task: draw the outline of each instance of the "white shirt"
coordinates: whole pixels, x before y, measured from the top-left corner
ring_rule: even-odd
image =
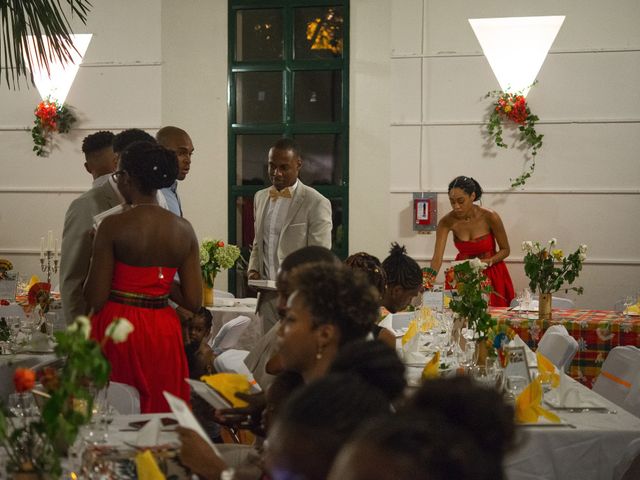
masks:
[[[107,178],[112,188],[115,192],[119,200],[120,204],[124,204],[125,200],[118,188],[117,184],[114,180],[110,173]],[[165,209],[169,210],[168,206],[167,201],[159,188],[156,192],[156,198],[159,206]],[[98,177],[101,178],[103,177]]]
[[[297,179],[293,186],[288,187],[291,194],[291,198],[277,197],[275,200],[269,199],[267,211],[263,224],[263,262],[266,278],[270,280],[276,280],[277,273],[279,268],[279,261],[277,255],[280,234],[284,225],[284,222],[293,199],[298,185]]]
[[[108,173],[98,177],[93,180],[92,184],[92,188],[94,188],[99,187],[103,185],[108,181],[112,174]]]

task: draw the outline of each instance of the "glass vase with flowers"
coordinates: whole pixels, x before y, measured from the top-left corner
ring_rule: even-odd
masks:
[[[483,365],[486,361],[488,353],[487,346],[487,339],[497,321],[488,313],[488,297],[492,290],[491,284],[483,272],[487,268],[487,264],[476,258],[453,263],[453,285],[457,291],[449,304],[449,308],[460,318],[465,320],[468,328],[474,332],[473,338],[476,342],[476,363]]]
[[[529,286],[532,292],[539,292],[539,318],[543,320],[551,318],[551,310],[552,294],[562,289],[565,284],[572,285],[578,276],[586,259],[587,246],[583,244],[574,252],[565,256],[562,249],[556,248],[557,239],[553,238],[544,247],[537,241],[526,241],[522,243],[522,248],[525,253],[524,262],[525,273],[529,279]],[[583,287],[564,288],[565,293],[572,290],[579,294],[583,293]]]

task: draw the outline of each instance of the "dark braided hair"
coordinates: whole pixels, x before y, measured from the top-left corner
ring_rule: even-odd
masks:
[[[381,263],[387,276],[387,287],[398,285],[406,290],[410,290],[418,288],[422,285],[422,272],[417,262],[406,254],[406,248],[400,245],[396,242],[393,242],[391,247],[389,256]]]
[[[364,338],[371,330],[373,325],[378,318],[379,300],[378,292],[369,283],[364,274],[352,270],[339,263],[315,263],[302,265],[293,271],[290,284],[295,286],[295,292],[302,297],[304,304],[311,314],[314,326],[325,324],[333,324],[339,328],[341,345],[359,338]]]
[[[476,180],[471,177],[459,176],[452,180],[448,187],[448,193],[454,188],[458,188],[462,190],[469,195],[475,193],[475,201],[479,201],[483,193],[483,191],[480,185]]]
[[[111,147],[115,136],[112,131],[99,131],[84,137],[82,145],[82,151],[85,155],[97,152],[102,150],[108,147]]]
[[[120,153],[122,152],[135,142],[148,142],[153,144],[157,143],[154,137],[143,130],[135,128],[128,129],[116,134],[113,140],[113,149],[115,153]]]
[[[359,270],[366,274],[371,284],[378,289],[380,295],[384,294],[385,289],[387,282],[387,277],[381,263],[378,258],[365,252],[359,252],[348,257],[344,264],[355,270]]]
[[[145,195],[150,195],[155,190],[171,186],[177,178],[178,170],[177,158],[175,153],[157,144],[146,142],[135,142],[128,147],[121,155],[121,168],[128,172],[129,176],[135,180],[141,193]]]

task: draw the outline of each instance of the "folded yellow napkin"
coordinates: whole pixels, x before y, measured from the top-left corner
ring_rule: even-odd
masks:
[[[549,383],[553,389],[559,386],[560,380],[560,375],[556,372],[556,368],[550,360],[540,353],[536,352],[537,363],[538,369],[538,377],[542,383]]]
[[[236,393],[250,393],[250,383],[246,376],[241,374],[225,373],[219,373],[217,374],[204,376],[200,379],[208,384],[221,394],[235,407],[244,407],[248,405],[247,402],[236,397]]]
[[[403,335],[402,340],[402,344],[403,346],[413,338],[418,332],[418,327],[416,319],[412,319],[409,323],[408,328],[405,334]]]
[[[537,423],[540,416],[541,416],[554,423],[560,423],[560,418],[556,415],[543,408],[541,404],[543,394],[543,390],[538,376],[534,381],[531,382],[517,398],[515,406],[516,421],[519,423]]]
[[[424,380],[434,378],[438,378],[439,374],[440,352],[438,350],[434,355],[432,359],[426,364],[422,372],[422,379]]]
[[[137,478],[140,480],[165,480],[166,478],[159,468],[154,457],[148,449],[143,452],[141,452],[136,455],[135,460],[137,472]]]

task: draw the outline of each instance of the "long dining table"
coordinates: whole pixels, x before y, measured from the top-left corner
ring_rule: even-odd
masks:
[[[553,309],[551,320],[539,320],[537,312],[518,311],[507,308],[490,308],[490,313],[498,322],[511,328],[533,350],[537,349],[537,345],[545,331],[552,325],[564,325],[568,332],[578,342],[579,348],[569,368],[569,374],[576,380],[590,388],[593,382],[600,372],[601,367],[609,351],[617,346],[628,345],[640,347],[640,316],[625,316],[621,313],[613,311],[603,310]]]

